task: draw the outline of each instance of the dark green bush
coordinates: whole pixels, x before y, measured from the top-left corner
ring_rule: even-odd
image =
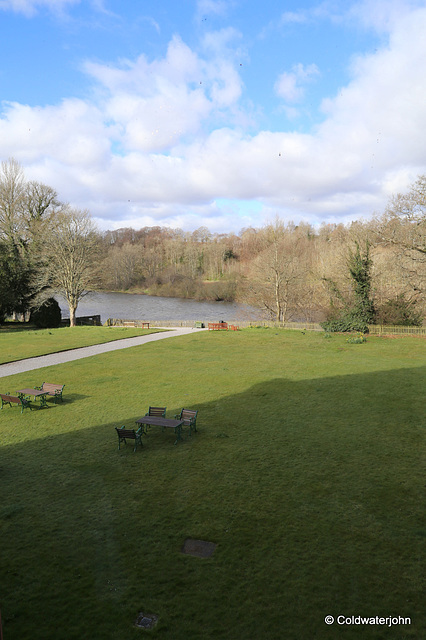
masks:
[[[328,317],[324,322],[320,323],[322,328],[326,331],[331,332],[350,332],[355,331],[363,333],[368,333],[368,319],[362,311],[360,312],[356,307],[351,309],[344,309],[339,311],[335,310],[330,313]]]
[[[54,328],[60,326],[61,322],[61,311],[58,302],[53,298],[48,298],[41,306],[31,312],[30,318],[30,322],[41,328]]]

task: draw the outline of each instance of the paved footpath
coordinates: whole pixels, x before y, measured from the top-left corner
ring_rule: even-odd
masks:
[[[199,329],[182,327],[176,328],[167,327],[167,331],[141,336],[124,339],[92,346],[79,348],[27,359],[0,365],[0,378],[44,367],[68,362],[83,358],[108,352],[141,345],[158,340],[178,336],[191,334],[207,329]]]

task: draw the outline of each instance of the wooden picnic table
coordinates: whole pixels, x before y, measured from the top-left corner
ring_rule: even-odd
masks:
[[[175,444],[182,439],[181,433],[182,429],[183,420],[171,419],[166,418],[162,416],[144,416],[135,421],[138,424],[152,426],[157,426],[165,428],[170,428],[174,430],[176,437]]]
[[[49,393],[46,391],[37,390],[33,388],[26,388],[17,391],[18,396],[19,395],[26,396],[33,396],[35,400],[36,399],[39,398],[40,400],[40,407],[47,407],[46,396]]]

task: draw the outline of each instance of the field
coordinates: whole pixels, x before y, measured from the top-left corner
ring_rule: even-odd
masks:
[[[114,327],[109,328],[101,327],[73,327],[71,331],[69,327],[54,329],[42,329],[24,330],[18,325],[10,328],[5,324],[0,330],[0,364],[17,361],[22,359],[55,353],[61,351],[100,344],[126,338],[155,333],[162,329],[149,329]]]
[[[5,407],[0,413],[0,603],[4,640],[128,640],[147,637],[171,640],[205,640],[417,639],[426,637],[423,589],[425,536],[424,459],[426,340],[419,338],[368,338],[365,344],[348,344],[344,336],[269,329],[249,329],[236,332],[201,332],[0,379],[2,392],[40,384],[44,380],[65,383],[64,403],[33,411]],[[173,434],[152,428],[137,453],[132,446],[117,448],[116,425],[131,427],[150,405],[165,405],[170,418],[183,407],[199,409],[198,432],[175,446]],[[411,625],[325,625],[325,616],[410,617]],[[211,558],[203,559],[181,553],[186,538],[215,542],[217,547]],[[158,616],[158,624],[149,632],[134,626],[140,612]]]

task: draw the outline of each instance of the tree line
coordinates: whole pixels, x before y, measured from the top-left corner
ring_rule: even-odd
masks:
[[[91,290],[142,292],[157,295],[244,302],[263,310],[266,317],[281,323],[295,319],[307,321],[321,320],[329,330],[363,330],[371,323],[420,324],[425,314],[426,262],[426,176],[420,176],[406,194],[398,194],[391,198],[385,210],[368,221],[359,220],[350,224],[322,224],[318,229],[307,223],[285,223],[278,218],[260,228],[244,228],[238,234],[212,233],[204,226],[192,232],[161,227],[127,228],[102,232],[97,229],[88,212],[76,209],[59,201],[58,194],[48,185],[26,181],[22,168],[14,159],[2,163],[0,174],[0,321],[12,313],[36,312],[58,293],[67,300],[70,310],[70,324],[74,325],[77,306],[82,297]]]

